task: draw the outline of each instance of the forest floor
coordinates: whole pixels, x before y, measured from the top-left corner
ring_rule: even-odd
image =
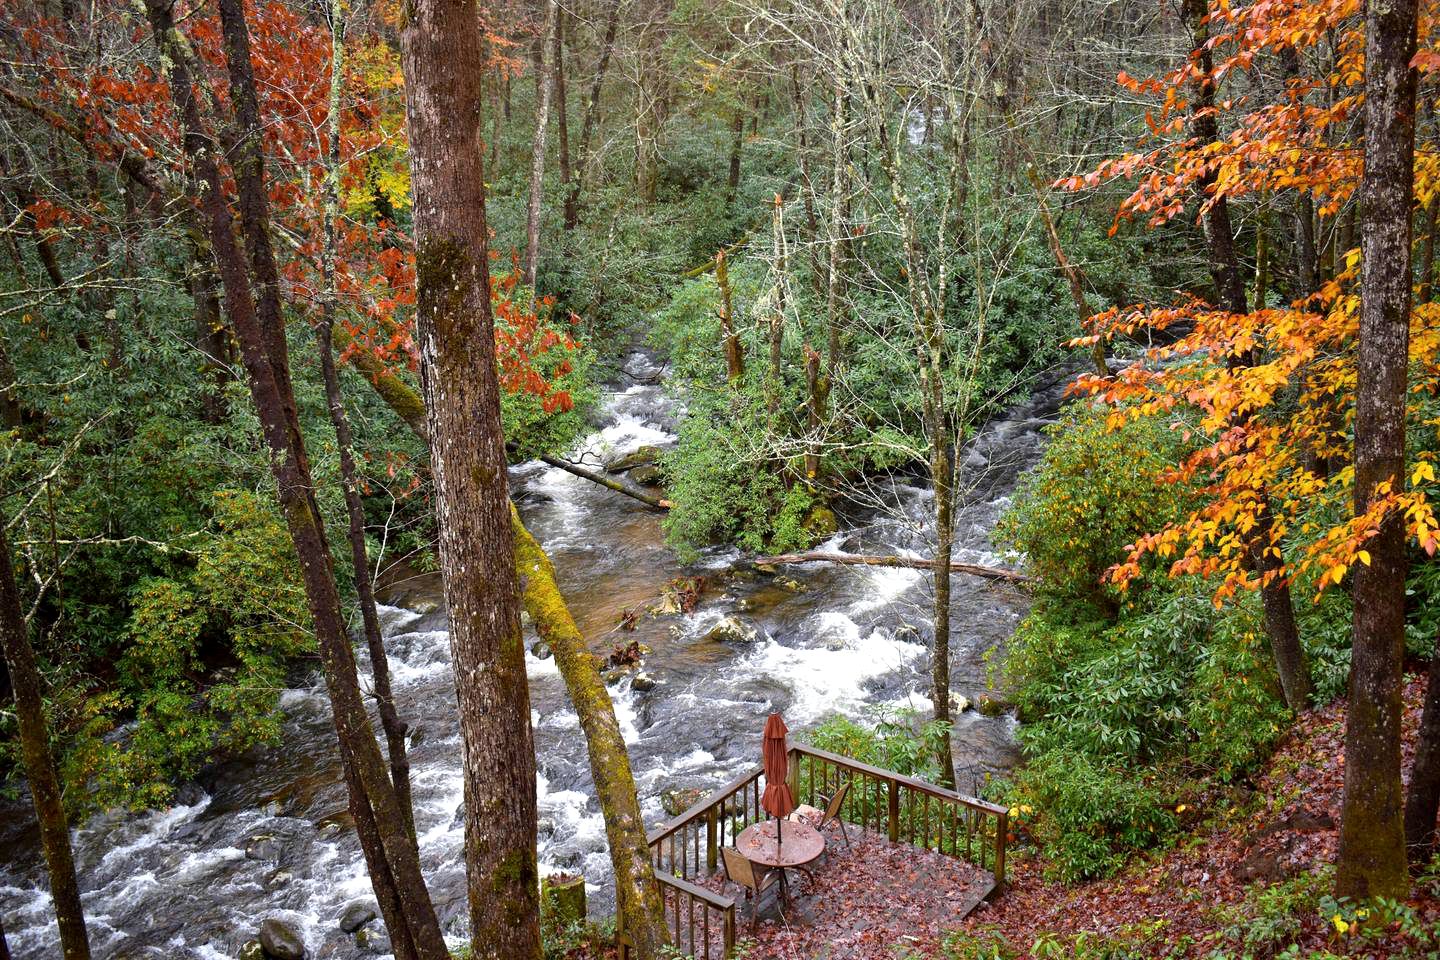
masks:
[[[1281,944],[1298,944],[1301,957],[1324,951],[1343,956],[1436,956],[1394,924],[1373,917],[1361,923],[1364,933],[1338,928],[1333,912],[1353,920],[1353,911],[1341,904],[1322,912],[1316,905],[1328,890],[1328,870],[1335,860],[1343,785],[1345,701],[1339,700],[1299,716],[1250,790],[1218,791],[1182,812],[1192,822],[1176,844],[1137,862],[1115,877],[1072,888],[1044,880],[1044,863],[1030,855],[1015,858],[1007,891],[974,913],[961,927],[976,940],[1002,945],[1000,956],[1028,956],[1038,939],[1068,946],[1064,955],[1076,955],[1086,938],[1125,949],[1119,956],[1203,957],[1218,948],[1256,957],[1276,955]],[[1425,686],[1424,677],[1410,677],[1404,691],[1404,770],[1410,770]],[[1440,920],[1440,899],[1417,883],[1412,918],[1432,930]],[[933,941],[918,956],[946,956]]]

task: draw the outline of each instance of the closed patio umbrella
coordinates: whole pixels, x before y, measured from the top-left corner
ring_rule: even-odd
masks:
[[[766,785],[761,802],[762,808],[777,819],[776,833],[777,852],[783,843],[782,828],[783,820],[794,811],[795,803],[788,784],[788,747],[786,739],[788,730],[780,713],[772,713],[766,722],[762,747],[762,759]]]

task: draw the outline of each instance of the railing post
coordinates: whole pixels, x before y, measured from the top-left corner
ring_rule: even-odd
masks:
[[[733,902],[731,907],[725,911],[724,932],[723,931],[724,945],[723,957],[727,960],[733,956],[736,944],[736,927],[735,908]]]
[[[788,784],[792,799],[797,805],[802,802],[799,792],[799,761],[800,755],[798,750],[791,748],[788,759],[789,763],[787,774]]]
[[[891,777],[888,781],[888,837],[891,842],[898,842],[899,836],[899,815],[900,811],[899,794],[899,782]]]
[[[706,825],[706,858],[707,870],[712,873],[716,870],[718,857],[717,841],[718,825],[716,808],[712,806],[708,811]]]
[[[1008,810],[999,812],[996,816],[997,828],[994,867],[993,873],[997,887],[1003,886],[1005,882],[1006,854],[1008,831]]]

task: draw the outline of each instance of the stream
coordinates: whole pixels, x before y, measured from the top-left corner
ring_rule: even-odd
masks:
[[[928,585],[925,571],[812,564],[756,573],[734,550],[709,552],[695,565],[683,568],[664,544],[659,517],[643,505],[536,461],[513,468],[510,479],[526,523],[549,551],[578,624],[598,650],[634,639],[649,647],[642,667],[655,686],[623,678],[610,687],[630,751],[647,825],[662,823],[664,791],[714,787],[758,763],[762,722],[778,709],[797,735],[836,712],[860,717],[875,708],[929,710]],[[168,811],[100,814],[73,832],[91,944],[97,960],[231,960],[267,917],[278,917],[301,935],[311,958],[387,956],[383,941],[365,948],[337,922],[350,904],[374,902],[359,847],[348,819],[324,683],[312,674],[280,697],[287,716],[281,744],[216,766],[180,790]],[[417,574],[388,586],[381,609],[399,712],[412,726],[411,769],[422,862],[445,933],[458,945],[466,928],[458,727],[439,577]],[[537,754],[541,871],[584,872],[594,915],[612,911],[603,826],[591,787],[585,744],[553,659],[541,659],[527,653]],[[1019,473],[1036,462],[1064,389],[1058,376],[984,427],[964,451],[963,505],[956,513],[956,560],[999,565],[989,536]],[[0,917],[16,960],[58,956],[58,938],[28,801],[0,807]],[[1025,597],[1013,589],[957,575],[953,582],[952,683],[956,693],[974,702],[986,686],[986,653],[1009,636],[1026,609]],[[673,444],[677,406],[665,392],[652,359],[638,351],[625,360],[629,384],[607,395],[596,432],[584,444],[590,463],[649,444]],[[917,485],[888,481],[869,492],[870,504],[841,511],[841,531],[817,550],[926,555],[929,492]],[[959,788],[970,791],[987,772],[1005,770],[1015,759],[1012,717],[985,718],[972,708],[957,716],[954,734]],[[706,577],[703,599],[691,614],[642,615],[632,633],[617,628],[626,612],[655,603],[670,580],[683,574]],[[747,643],[711,637],[715,627],[732,615],[755,631]],[[369,664],[361,645],[362,684],[369,686]]]

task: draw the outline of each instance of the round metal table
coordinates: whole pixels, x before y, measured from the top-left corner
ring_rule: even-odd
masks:
[[[750,861],[766,868],[780,871],[781,897],[789,902],[789,894],[785,870],[792,868],[802,869],[810,876],[809,865],[821,856],[825,848],[825,838],[818,830],[802,822],[767,820],[753,824],[740,833],[735,842],[736,849]],[[777,827],[782,831],[777,841]]]

